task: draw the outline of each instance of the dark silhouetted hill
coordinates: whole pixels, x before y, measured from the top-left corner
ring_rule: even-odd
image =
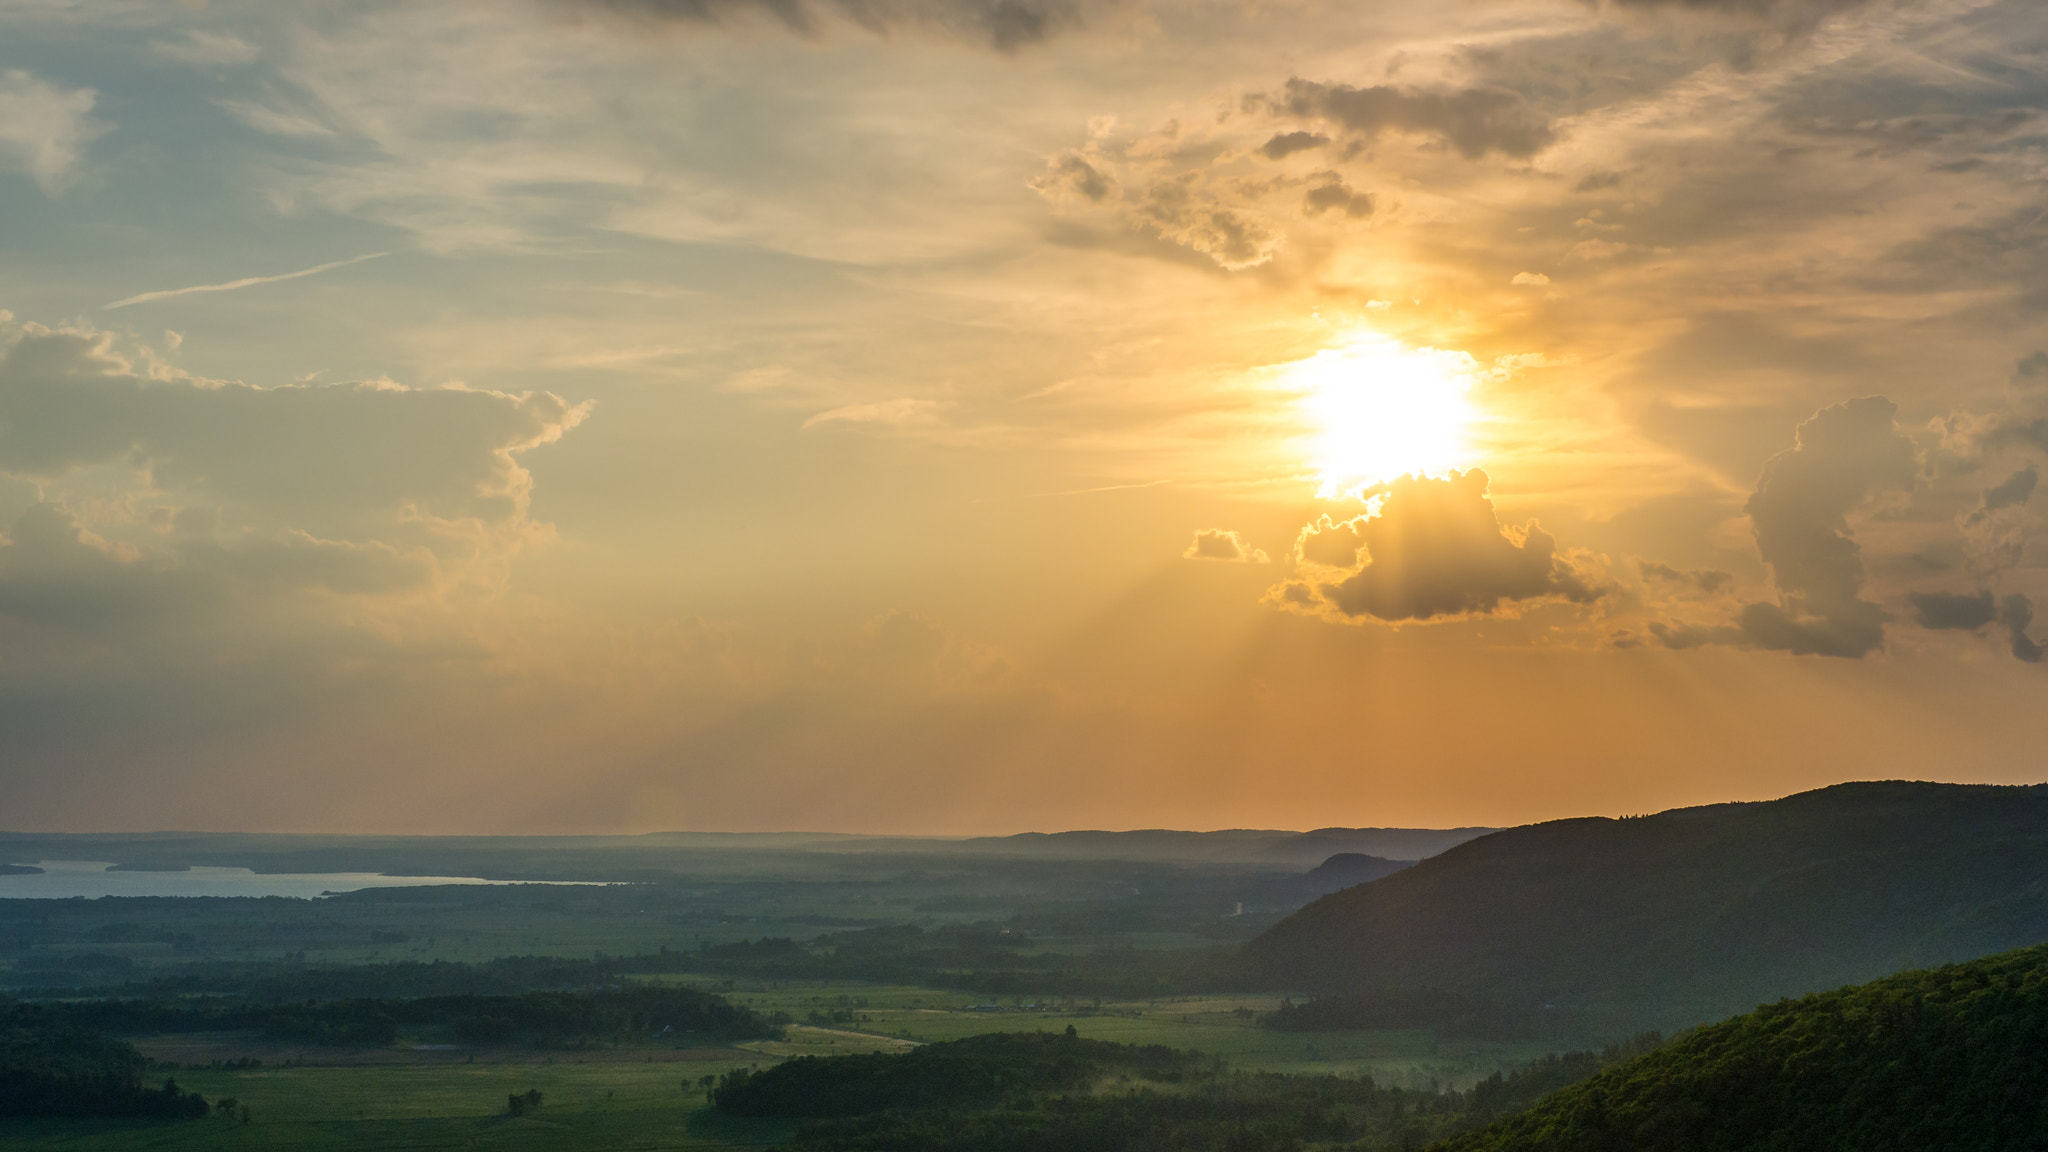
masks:
[[[1359,853],[1337,853],[1306,873],[1295,882],[1303,889],[1312,890],[1319,895],[1337,891],[1384,877],[1413,866],[1413,861],[1388,859]]]
[[[1449,1004],[1480,1030],[1564,1031],[1692,1024],[1777,999],[2048,940],[2048,787],[2000,787],[1889,782],[1846,784],[1769,802],[1682,809],[1639,818],[1566,820],[1502,831],[1458,846],[1401,872],[1318,899],[1251,942],[1246,958],[1261,980],[1329,995],[1333,1015],[1372,1018],[1375,1005]]]
[[[2048,1144],[2048,950],[2037,947],[1931,971],[1911,971],[1863,986],[1775,1004],[1690,1033],[1649,1054],[1562,1089],[1528,1110],[1438,1146],[1438,1152],[1738,1152],[1771,1149],[1829,1152],[1911,1149],[1921,1152],[2023,1152]]]

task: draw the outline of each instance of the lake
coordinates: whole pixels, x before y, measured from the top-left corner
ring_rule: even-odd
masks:
[[[131,897],[250,897],[273,896],[309,898],[370,888],[439,885],[497,885],[517,882],[446,876],[391,876],[375,873],[261,874],[240,867],[195,867],[179,872],[111,871],[111,862],[79,861],[19,861],[44,869],[42,874],[0,876],[0,899],[126,896]]]

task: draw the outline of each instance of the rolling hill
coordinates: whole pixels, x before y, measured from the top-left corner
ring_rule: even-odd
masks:
[[[1334,1015],[1368,1019],[1385,1003],[1406,1019],[1420,1006],[1483,1028],[1552,1032],[1683,1026],[1743,1011],[1764,1002],[2048,940],[2048,786],[2007,787],[1878,782],[1845,784],[1768,802],[1673,810],[1647,817],[1573,819],[1509,829],[1462,844],[1398,873],[1325,896],[1277,924],[1249,945],[1245,956],[1259,980],[1324,994]]]
[[[1785,1002],[1694,1031],[1656,1050],[1553,1093],[1526,1111],[1437,1146],[1435,1152],[1741,1152],[1791,1148],[1807,1152],[1856,1152],[1898,1148],[1992,1152],[2040,1149],[2048,1134],[2048,948],[2036,947],[1930,971],[1907,972],[1862,986]]]

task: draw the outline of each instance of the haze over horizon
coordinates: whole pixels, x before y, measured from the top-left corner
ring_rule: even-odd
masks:
[[[0,823],[13,830],[520,833],[770,830],[967,835],[1088,828],[1467,827],[1777,797],[1850,779],[2035,783],[2048,724],[2041,520],[2031,503],[2048,440],[2047,22],[2024,0],[1504,0],[1360,6],[1316,0],[505,0],[478,4],[0,1]]]

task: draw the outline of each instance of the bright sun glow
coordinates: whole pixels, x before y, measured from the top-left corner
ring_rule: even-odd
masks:
[[[1321,496],[1332,497],[1411,473],[1437,475],[1469,464],[1472,451],[1468,437],[1476,414],[1467,397],[1476,363],[1462,352],[1409,348],[1383,337],[1366,337],[1298,362],[1283,370],[1285,385],[1301,393],[1300,408],[1316,429],[1312,463],[1321,481]]]

